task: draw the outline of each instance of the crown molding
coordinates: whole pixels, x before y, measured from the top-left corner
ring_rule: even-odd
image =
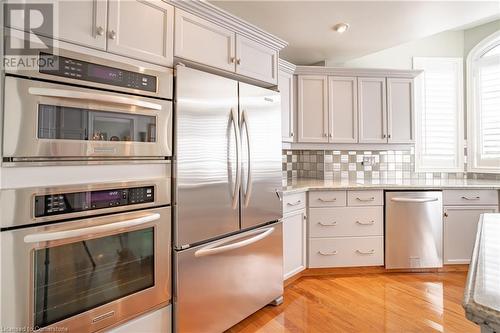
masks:
[[[163,0],[176,7],[191,13],[218,25],[234,31],[239,34],[265,45],[275,50],[279,51],[288,45],[287,42],[233,15],[228,12],[213,5],[204,0]]]
[[[309,66],[297,66],[294,74],[299,75],[324,75],[347,76],[370,77],[378,77],[383,76],[397,78],[413,78],[417,76],[423,72],[422,70],[410,70],[390,69],[368,68],[355,68],[333,67]]]
[[[279,61],[279,65],[278,63],[279,70],[283,71],[290,74],[294,74],[297,66],[287,61],[280,58]]]

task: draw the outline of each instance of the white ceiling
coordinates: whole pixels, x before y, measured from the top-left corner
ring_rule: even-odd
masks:
[[[331,63],[339,63],[390,47],[445,31],[487,22],[500,17],[500,1],[330,1],[256,1],[225,0],[209,2],[240,17],[289,42],[289,46],[281,52],[281,57],[296,64],[306,65],[325,60]],[[332,31],[332,26],[339,22],[351,24],[349,30],[341,35]]]

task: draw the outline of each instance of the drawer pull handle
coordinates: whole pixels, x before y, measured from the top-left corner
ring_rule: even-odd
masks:
[[[335,221],[329,224],[328,223],[318,222],[319,225],[324,226],[336,226],[337,224],[337,222]]]
[[[356,250],[356,253],[363,255],[370,255],[375,253],[375,251],[373,248],[372,250],[366,251]]]
[[[375,197],[366,198],[365,200],[365,198],[361,198],[357,197],[356,199],[359,201],[363,202],[367,202],[374,201],[375,199]]]
[[[364,222],[356,221],[357,224],[362,225],[372,225],[376,222],[373,220],[372,221],[366,222]]]
[[[337,255],[338,253],[338,251],[326,252],[318,251],[319,254],[324,256],[328,256]]]
[[[287,203],[288,206],[296,206],[300,204],[301,204],[301,200],[298,200],[294,203]]]
[[[319,201],[324,202],[336,202],[337,198],[328,199],[318,198]]]
[[[478,196],[474,197],[470,197],[462,196],[462,199],[466,200],[470,200],[470,201],[474,200],[478,200],[481,198]]]

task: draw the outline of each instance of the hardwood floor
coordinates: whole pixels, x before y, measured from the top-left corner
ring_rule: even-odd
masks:
[[[302,277],[285,288],[284,303],[277,307],[268,306],[226,331],[232,333],[271,333],[294,332],[320,333],[327,332],[393,332],[418,333],[422,332],[471,333],[479,332],[479,327],[467,320],[461,305],[466,277],[466,272],[451,272],[447,273],[404,273],[372,274],[349,276],[324,276]]]

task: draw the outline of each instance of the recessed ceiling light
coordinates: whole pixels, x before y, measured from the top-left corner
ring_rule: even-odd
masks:
[[[348,30],[349,26],[349,24],[345,23],[338,23],[333,26],[333,30],[340,34],[341,34]]]

